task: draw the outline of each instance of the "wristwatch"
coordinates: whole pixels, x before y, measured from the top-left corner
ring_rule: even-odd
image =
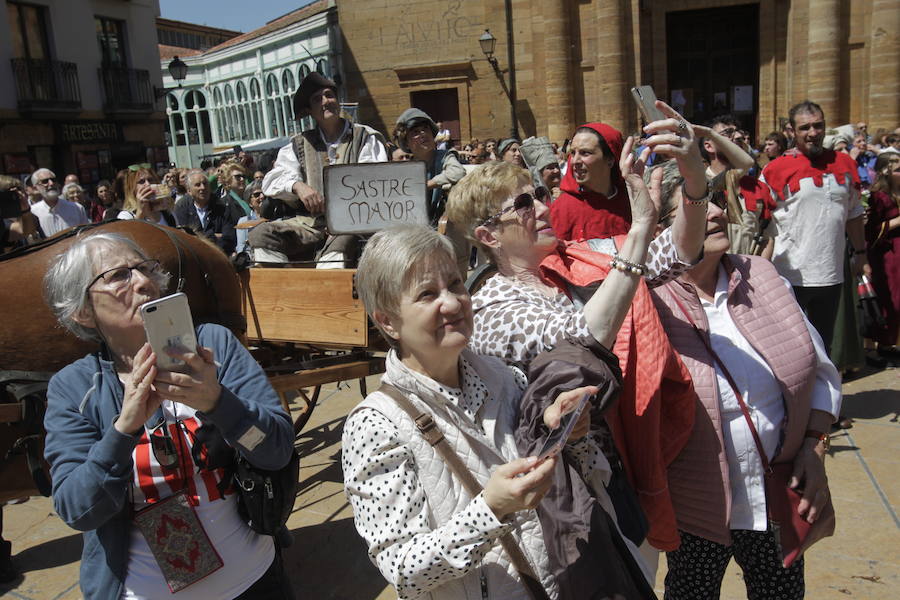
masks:
[[[824,444],[824,448],[827,452],[830,448],[830,438],[829,434],[821,431],[811,429],[807,429],[804,434],[804,438],[812,438],[816,439]]]

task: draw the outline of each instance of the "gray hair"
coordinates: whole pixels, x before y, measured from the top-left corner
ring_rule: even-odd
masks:
[[[192,168],[187,172],[186,176],[186,180],[189,186],[191,181],[191,180],[195,175],[199,175],[207,179],[207,174],[204,170],[197,168]]]
[[[378,232],[367,242],[359,262],[356,277],[357,290],[370,318],[377,311],[393,316],[398,314],[402,294],[425,273],[433,269],[435,259],[445,258],[456,266],[456,256],[451,242],[444,236],[424,226],[403,225]],[[382,331],[383,336],[393,347],[397,342]]]
[[[675,193],[679,186],[681,186],[684,180],[678,168],[678,163],[674,160],[669,160],[656,165],[646,170],[643,177],[645,182],[649,187],[652,175],[658,168],[663,170],[662,180],[660,186],[660,197],[661,203],[659,214],[660,223],[669,226],[673,220],[677,206],[675,203]]]
[[[44,296],[47,304],[60,324],[81,339],[102,342],[100,335],[95,329],[86,327],[76,322],[75,317],[84,310],[91,310],[87,289],[96,275],[94,271],[94,261],[97,250],[101,247],[132,251],[142,259],[148,258],[142,249],[130,238],[120,234],[100,232],[78,238],[68,249],[54,258],[44,278]],[[170,274],[162,272],[153,278],[162,291],[166,288]]]
[[[77,183],[70,183],[63,186],[61,193],[62,197],[68,199],[68,195],[69,191],[74,190],[83,193],[85,189]]]
[[[57,178],[56,177],[55,173],[51,170],[47,168],[42,167],[33,172],[30,179],[32,185],[37,185],[40,179],[39,174],[44,172],[48,172],[53,178]]]

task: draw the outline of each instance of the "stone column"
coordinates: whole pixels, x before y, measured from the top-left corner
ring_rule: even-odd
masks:
[[[869,54],[869,84],[868,131],[873,133],[880,127],[894,129],[900,121],[900,11],[895,0],[872,0],[870,49]]]
[[[567,0],[553,0],[545,2],[543,7],[545,70],[547,112],[547,135],[552,142],[560,143],[570,136],[574,128],[574,100],[572,90],[572,46],[569,31],[569,8]]]
[[[630,113],[628,103],[629,91],[626,87],[630,79],[627,75],[628,64],[625,55],[626,37],[623,0],[605,0],[598,3],[599,8],[596,14],[597,50],[595,75],[598,94],[594,102],[586,102],[586,117],[588,121],[600,120],[628,134],[631,128],[629,117]]]
[[[841,83],[840,64],[840,53],[844,50],[840,35],[841,31],[841,0],[813,0],[809,4],[808,94],[808,98],[822,107],[828,124],[837,125],[841,123],[840,88]]]

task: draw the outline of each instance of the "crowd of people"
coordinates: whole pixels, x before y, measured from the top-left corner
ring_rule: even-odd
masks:
[[[602,122],[585,123],[560,145],[544,137],[472,140],[461,148],[445,125],[414,106],[400,113],[388,136],[345,115],[334,82],[315,72],[304,78],[294,98],[294,112],[316,123],[274,154],[233,153],[197,170],[132,165],[90,190],[41,166],[26,182],[2,176],[0,185],[20,214],[4,222],[3,246],[21,245],[77,225],[117,218],[190,229],[242,264],[316,263],[317,268],[356,266],[358,294],[389,347],[382,385],[350,413],[344,426],[342,463],[347,496],[370,557],[400,597],[551,599],[652,598],[659,554],[667,552],[666,599],[715,599],[732,556],[742,568],[749,598],[802,599],[805,590],[803,557],[784,567],[778,533],[768,520],[764,473],[769,463],[791,465],[802,518],[829,535],[831,502],[824,462],[830,429],[852,425],[841,418],[841,383],[868,362],[880,368],[897,364],[900,329],[900,132],[868,134],[864,123],[829,129],[822,108],[808,100],[791,107],[784,130],[767,135],[757,151],[737,118],[726,114],[696,125],[660,101],[664,118],[629,136]],[[80,337],[102,342],[102,349],[59,372],[49,384],[46,447],[57,511],[68,524],[85,532],[81,586],[87,598],[157,598],[172,588],[171,574],[132,517],[173,496],[183,497],[212,551],[208,576],[186,587],[177,597],[291,598],[276,543],[241,524],[233,496],[212,485],[225,475],[193,445],[204,427],[261,468],[278,469],[290,454],[290,422],[253,359],[224,328],[198,327],[198,352],[180,355],[191,375],[163,371],[146,341],[137,306],[161,295],[167,274],[129,238],[103,233],[84,236],[55,259],[45,278],[46,299],[61,325]],[[324,166],[406,160],[425,162],[428,226],[399,226],[370,236],[330,235],[325,225]],[[559,454],[536,458],[543,441],[584,395],[591,398]],[[857,318],[857,283],[872,284],[878,308],[862,323]],[[470,295],[463,282],[476,262],[492,264],[497,273]]]

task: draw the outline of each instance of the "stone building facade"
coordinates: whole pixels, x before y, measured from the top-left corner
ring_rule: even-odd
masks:
[[[596,0],[442,0],[338,0],[339,24],[342,32],[347,99],[360,102],[360,120],[389,131],[402,110],[414,104],[449,124],[456,139],[505,137],[511,129],[510,98],[514,98],[520,136],[547,135],[558,142],[569,136],[578,123],[599,119],[630,133],[640,124],[629,90],[634,85],[651,84],[660,98],[679,103],[689,117],[699,122],[719,112],[735,112],[757,139],[781,125],[791,104],[809,98],[822,104],[830,125],[866,120],[870,130],[900,126],[900,7],[895,0]],[[496,70],[483,54],[477,40],[487,28],[496,39]],[[513,94],[507,92],[514,71]]]

